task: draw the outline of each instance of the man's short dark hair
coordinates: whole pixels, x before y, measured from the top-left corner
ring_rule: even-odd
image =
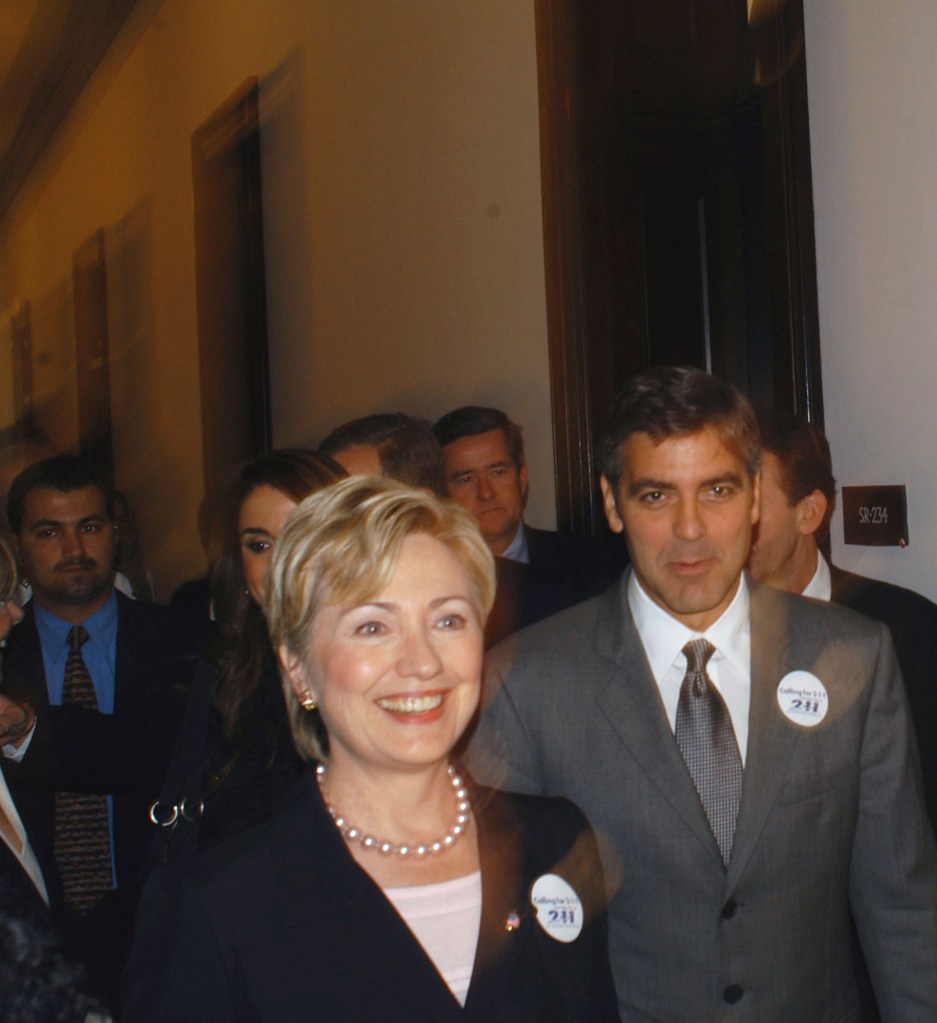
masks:
[[[836,485],[828,440],[819,427],[798,417],[789,416],[765,415],[760,420],[763,450],[775,455],[780,464],[781,475],[780,484],[792,508],[817,489],[828,499],[827,513],[817,535],[817,540],[823,540],[835,507]]]
[[[642,433],[649,435],[654,443],[690,435],[709,427],[717,429],[723,443],[743,460],[750,475],[754,476],[760,461],[760,445],[757,419],[750,403],[737,389],[716,377],[694,367],[656,367],[628,379],[618,392],[608,413],[598,449],[599,468],[617,495],[622,469],[623,447],[632,435]]]
[[[525,464],[525,460],[522,428],[511,420],[504,412],[494,408],[475,406],[464,406],[446,413],[434,424],[433,430],[441,449],[464,437],[475,436],[495,430],[501,430],[504,434],[511,459],[519,470]]]
[[[7,516],[13,533],[18,536],[22,529],[24,519],[26,498],[34,489],[45,488],[67,493],[93,486],[99,489],[104,497],[108,518],[112,517],[112,491],[109,485],[87,462],[74,456],[60,455],[37,462],[20,473],[11,484],[7,500]]]
[[[430,421],[398,412],[375,414],[353,420],[336,428],[321,443],[317,451],[333,458],[341,452],[355,445],[368,445],[376,449],[384,475],[412,486],[426,488],[440,496],[446,496],[444,464]]]

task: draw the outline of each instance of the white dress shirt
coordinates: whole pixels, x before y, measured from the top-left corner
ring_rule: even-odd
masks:
[[[831,601],[832,587],[831,574],[826,560],[817,552],[817,568],[812,578],[802,592],[803,596],[815,598],[827,602]]]
[[[704,637],[716,648],[707,665],[707,674],[725,702],[729,712],[743,766],[746,760],[751,683],[750,597],[746,579],[743,574],[734,598],[718,620],[702,633],[694,632],[667,612],[650,598],[632,570],[628,584],[628,603],[646,654],[653,677],[658,687],[671,730],[675,730],[677,708],[681,686],[687,670],[687,659],[681,650],[689,640]]]

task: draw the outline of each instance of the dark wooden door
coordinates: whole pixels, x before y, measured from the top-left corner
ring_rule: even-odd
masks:
[[[755,0],[750,21],[747,0],[541,0],[538,15],[549,314],[560,523],[586,531],[602,528],[593,463],[594,440],[614,389],[627,375],[656,364],[697,365],[730,380],[759,404],[822,421],[802,0],[772,5],[765,16]]]
[[[192,159],[203,462],[206,494],[214,494],[230,480],[234,466],[269,450],[271,433],[259,127],[257,79],[250,79],[192,135]]]

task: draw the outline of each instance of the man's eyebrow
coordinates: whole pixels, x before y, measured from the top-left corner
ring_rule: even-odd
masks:
[[[96,514],[92,514],[83,517],[77,521],[76,525],[80,527],[89,524],[98,524],[107,525],[113,521],[104,515]]]
[[[640,492],[646,490],[672,491],[676,488],[675,484],[669,481],[661,480],[646,477],[633,480],[630,484],[628,490],[629,496],[635,496]]]
[[[732,472],[727,472],[701,482],[701,487],[709,487],[721,484],[728,483],[738,485],[742,485],[742,478],[738,473]]]
[[[54,527],[58,527],[63,524],[62,520],[44,519],[40,519],[30,524],[29,528],[32,529]]]

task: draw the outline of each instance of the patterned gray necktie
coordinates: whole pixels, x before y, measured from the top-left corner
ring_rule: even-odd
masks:
[[[56,792],[54,846],[56,863],[61,877],[65,908],[73,916],[83,916],[110,886],[112,881],[107,799],[103,794]],[[81,625],[72,627],[68,636],[70,650],[66,662],[62,702],[97,710],[98,704],[92,680],[80,649],[89,637],[87,632]]]
[[[728,710],[721,695],[715,688],[706,671],[706,666],[715,649],[705,638],[689,641],[683,648],[687,661],[687,670],[681,687],[677,711],[675,734],[677,743],[692,778],[725,864],[729,862],[741,794],[743,769],[736,739]]]

